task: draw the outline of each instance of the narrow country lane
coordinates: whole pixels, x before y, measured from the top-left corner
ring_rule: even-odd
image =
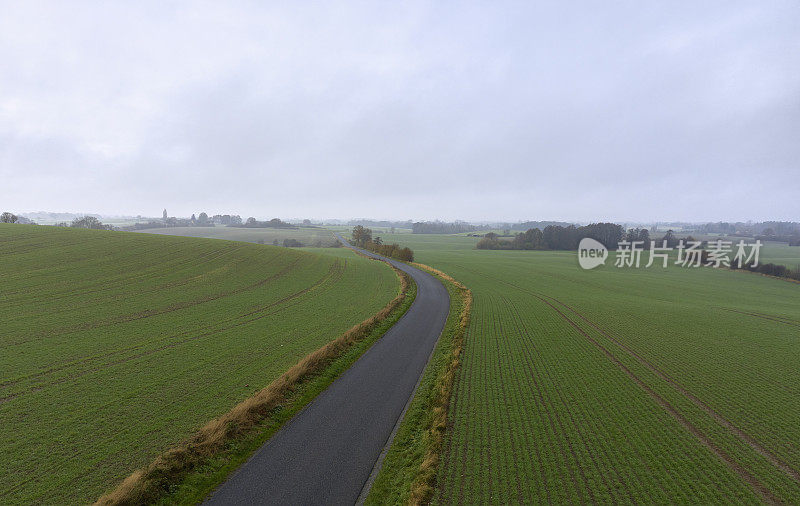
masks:
[[[280,430],[206,500],[210,505],[253,504],[307,505],[314,504],[354,504],[359,497],[379,457],[415,388],[443,328],[449,311],[449,295],[444,286],[433,276],[401,262],[386,259],[395,266],[410,275],[417,284],[417,296],[407,313],[350,368]],[[379,257],[371,252],[361,251],[371,256]],[[349,246],[338,234],[339,241]]]

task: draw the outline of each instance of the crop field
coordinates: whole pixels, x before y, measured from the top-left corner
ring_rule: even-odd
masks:
[[[37,226],[0,225],[0,416],[0,501],[4,504],[31,503],[72,504],[91,502],[137,468],[264,386],[305,356],[380,309],[397,294],[398,279],[386,265],[351,255],[329,256],[238,242]]]
[[[762,246],[760,261],[763,263],[770,263],[781,264],[791,268],[796,268],[800,267],[800,246],[790,246],[786,243],[768,242]]]
[[[329,247],[337,242],[328,228],[302,227],[296,229],[284,228],[252,228],[217,226],[215,227],[178,227],[145,229],[137,232],[188,237],[212,238],[272,245],[277,241],[277,245],[282,245],[285,239],[293,239],[301,242],[304,246],[317,247]]]
[[[395,228],[394,234],[391,233],[390,226],[389,228],[381,226],[368,226],[372,231],[374,236],[381,236],[394,237],[395,242],[397,240],[397,236],[405,236],[412,233],[412,230],[407,228]],[[346,237],[349,235],[353,228],[353,226],[339,225],[324,225],[324,229],[339,233]]]
[[[455,393],[450,406],[450,425],[443,462],[439,465],[437,503],[621,502],[690,503],[800,503],[800,285],[744,272],[708,269],[659,268],[619,269],[611,266],[585,272],[578,267],[575,252],[491,251],[473,249],[476,239],[456,236],[406,235],[395,239],[414,249],[418,261],[443,270],[473,289],[474,307]]]

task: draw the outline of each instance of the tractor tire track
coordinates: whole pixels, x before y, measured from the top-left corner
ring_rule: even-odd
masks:
[[[83,370],[52,381],[39,383],[23,391],[0,397],[0,404],[21,396],[38,391],[47,386],[59,384],[79,378],[106,368],[147,356],[191,342],[242,326],[275,314],[288,308],[285,304],[292,302],[311,291],[317,289],[327,281],[340,279],[344,269],[334,268],[342,263],[336,262],[331,267],[326,275],[312,285],[272,303],[259,309],[234,318],[230,318],[223,322],[236,322],[227,326],[220,327],[157,347],[116,360],[99,364],[95,367]],[[22,379],[17,379],[5,382],[0,387],[7,388],[25,380],[43,376],[67,369],[77,364],[73,363],[68,366],[56,368],[46,371],[41,374],[30,375]],[[96,356],[78,363],[85,364],[108,357],[114,354],[126,353],[144,348],[145,344]],[[196,333],[200,328],[160,339],[161,342]],[[258,314],[268,309],[275,309],[270,312]],[[240,318],[254,316],[247,319]],[[213,329],[210,325],[207,329]],[[150,341],[147,345],[154,343]]]
[[[574,328],[593,344],[610,360],[615,364],[654,400],[661,406],[678,422],[732,470],[736,472],[765,502],[772,504],[779,504],[782,502],[776,496],[743,466],[730,456],[684,416],[681,412],[643,381],[624,364],[611,352],[591,336],[575,322],[545,298],[538,295],[534,295],[549,306]]]
[[[503,280],[495,279],[501,283],[506,284],[540,299],[552,306],[546,299],[550,299],[583,320],[633,358],[639,362],[660,378],[669,384],[691,402],[708,414],[738,439],[764,458],[794,481],[800,484],[800,472],[773,452],[715,410],[705,402],[629,347],[614,337],[576,310],[568,305],[553,297],[535,292]],[[553,307],[557,312],[562,313]]]
[[[552,297],[545,296],[560,304],[583,320],[659,377],[666,382],[727,429],[741,441],[762,456],[796,482],[800,484],[800,472],[764,446],[751,436],[715,410],[705,402],[699,398],[677,381],[596,324],[579,312],[566,304]]]
[[[739,314],[751,316],[758,318],[772,321],[785,324],[791,326],[800,327],[800,321],[795,320],[789,317],[782,316],[778,315],[772,315],[764,313],[743,311],[730,308],[718,307],[718,309]]]
[[[197,306],[206,303],[211,302],[258,288],[283,277],[290,272],[299,261],[298,259],[280,271],[255,283],[224,292],[208,295],[192,300],[178,302],[160,308],[150,309],[106,319],[93,321],[61,328],[47,330],[34,334],[29,334],[28,339],[12,342],[0,347],[0,350],[28,343],[43,338],[61,337],[73,333],[86,331],[153,317]],[[0,383],[0,388],[5,384]]]

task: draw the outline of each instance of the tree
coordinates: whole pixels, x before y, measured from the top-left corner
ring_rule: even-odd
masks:
[[[379,246],[383,243],[381,238],[379,237],[374,237],[376,238],[372,241],[377,245]]]
[[[85,217],[76,218],[73,220],[70,226],[75,228],[98,229],[108,229],[109,227],[105,225],[97,218],[93,216],[83,216]]]
[[[198,224],[201,225],[207,225],[208,223],[208,217],[207,213],[203,212],[201,212],[198,218]]]
[[[517,234],[512,242],[512,249],[521,249],[525,250],[542,249],[543,247],[542,231],[537,228],[532,228],[524,232]],[[480,248],[483,249],[492,249],[490,248]]]
[[[352,233],[352,240],[357,246],[364,247],[366,243],[372,241],[372,233],[371,229],[358,225],[353,228]]]
[[[196,224],[196,217],[194,213],[191,216],[190,220],[193,225]]]
[[[413,251],[409,247],[405,247],[401,249],[396,253],[396,258],[397,258],[403,261],[410,262],[414,261]]]
[[[666,233],[661,240],[657,241],[656,245],[662,246],[666,241],[666,246],[670,248],[674,248],[679,245],[679,240],[671,229],[666,232]]]
[[[166,224],[168,217],[167,211],[164,207],[163,214],[163,220]]]
[[[3,212],[0,216],[0,222],[5,223],[16,223],[18,220],[18,216],[14,215],[13,213],[7,212]]]
[[[249,217],[246,221],[246,226],[254,226],[257,222],[257,220],[253,217]]]
[[[492,238],[484,236],[477,244],[476,247],[478,249],[490,249],[488,250],[500,249],[501,244],[496,238]]]

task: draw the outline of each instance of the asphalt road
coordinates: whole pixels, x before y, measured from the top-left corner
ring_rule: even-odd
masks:
[[[416,386],[445,323],[449,309],[449,295],[443,285],[433,276],[403,263],[389,260],[392,264],[410,275],[416,282],[418,291],[415,301],[405,315],[354,364],[311,403],[291,420],[210,496],[206,505],[253,504],[308,505],[354,504],[359,496]]]

